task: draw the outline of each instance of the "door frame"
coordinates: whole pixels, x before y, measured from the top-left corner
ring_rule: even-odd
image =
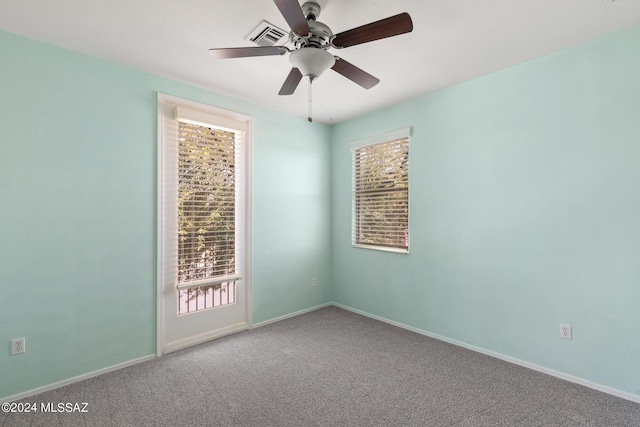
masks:
[[[252,228],[252,118],[247,115],[157,92],[157,149],[156,172],[157,191],[156,208],[156,321],[156,357],[160,357],[164,354],[237,332],[251,328],[253,324],[252,301],[252,270],[251,255]],[[244,271],[242,277],[243,285],[245,289],[245,309],[248,326],[240,329],[230,329],[214,336],[210,336],[203,340],[192,342],[190,345],[165,351],[164,335],[166,318],[164,318],[165,290],[163,261],[164,245],[163,179],[164,151],[165,142],[164,133],[166,122],[165,106],[167,103],[179,105],[187,108],[204,109],[216,114],[247,123],[243,152],[245,188],[244,201],[245,210],[244,227]]]

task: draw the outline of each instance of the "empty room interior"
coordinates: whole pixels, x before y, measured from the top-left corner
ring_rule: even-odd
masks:
[[[0,340],[0,402],[36,402],[38,396],[146,366],[187,358],[237,351],[242,340],[257,340],[242,350],[246,364],[262,364],[257,346],[289,342],[270,353],[275,359],[296,360],[299,372],[345,369],[355,361],[347,331],[372,339],[365,344],[387,356],[397,351],[420,373],[434,366],[419,356],[428,346],[466,352],[451,359],[509,365],[624,402],[640,414],[640,28],[640,2],[633,0],[416,1],[326,0],[306,3],[286,0],[53,2],[37,1],[3,3],[0,14]],[[450,413],[432,424],[416,415],[398,424],[458,425]],[[311,356],[314,333],[326,340],[322,361]],[[315,393],[349,386],[312,380]],[[248,419],[230,418],[228,424],[250,424],[252,405],[245,403]],[[269,413],[263,425],[290,425]],[[385,392],[373,374],[366,386]],[[574,425],[599,425],[587,417]],[[482,425],[468,414],[464,425]],[[434,392],[417,387],[412,395]],[[422,349],[408,357],[409,346]],[[391,355],[386,366],[398,366]]]

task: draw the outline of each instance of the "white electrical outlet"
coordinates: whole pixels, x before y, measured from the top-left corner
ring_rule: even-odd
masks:
[[[572,340],[572,329],[571,325],[565,324],[560,324],[560,337],[567,340]]]
[[[317,284],[316,278],[312,278],[311,283],[311,284],[314,288]]]
[[[11,355],[15,355],[25,353],[26,350],[25,339],[24,337],[16,339],[15,339],[11,341]]]

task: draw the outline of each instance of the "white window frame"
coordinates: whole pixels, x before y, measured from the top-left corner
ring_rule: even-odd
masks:
[[[163,301],[166,296],[167,280],[171,280],[175,274],[167,270],[166,257],[173,257],[172,251],[177,255],[177,249],[172,249],[173,244],[171,240],[177,239],[177,217],[170,213],[177,209],[177,163],[174,170],[166,168],[168,156],[177,158],[177,147],[178,119],[196,124],[211,125],[221,128],[244,133],[243,150],[243,159],[244,178],[241,183],[244,187],[244,197],[240,202],[244,204],[245,217],[241,218],[243,234],[239,237],[243,252],[239,264],[244,271],[242,279],[245,287],[247,320],[249,325],[252,325],[251,294],[251,180],[251,153],[252,129],[250,116],[161,93],[158,93],[158,121],[157,125],[158,139],[157,166],[157,331],[157,341],[156,352],[158,357],[163,354],[164,324],[164,312]],[[168,109],[174,110],[171,115],[166,114]],[[168,152],[175,149],[175,153]]]
[[[348,144],[351,151],[352,185],[352,247],[356,248],[367,249],[404,254],[408,254],[410,245],[409,216],[407,220],[407,249],[375,245],[363,244],[356,243],[356,200],[355,177],[355,150],[366,146],[389,142],[405,138],[410,142],[411,131],[411,127],[404,128],[365,138],[352,141]],[[407,194],[408,206],[410,206],[409,194]]]

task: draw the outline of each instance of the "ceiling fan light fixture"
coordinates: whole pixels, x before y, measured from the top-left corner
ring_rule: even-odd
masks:
[[[289,56],[291,64],[300,71],[302,75],[313,80],[314,79],[319,77],[326,70],[334,66],[335,62],[335,57],[325,50],[316,48],[302,48],[292,52]]]

